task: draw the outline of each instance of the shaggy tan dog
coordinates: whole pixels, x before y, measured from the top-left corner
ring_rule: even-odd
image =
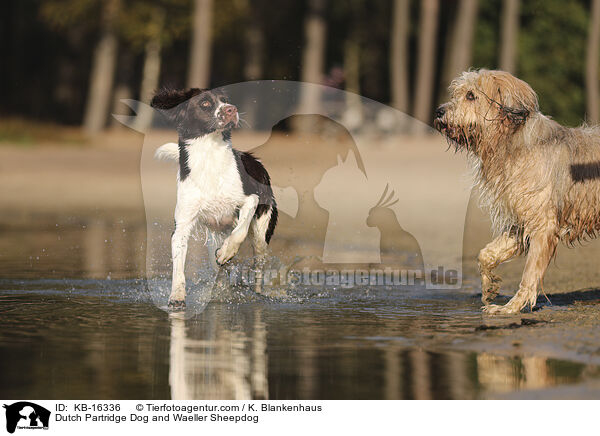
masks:
[[[516,313],[528,305],[533,307],[537,301],[538,287],[560,240],[570,246],[576,241],[595,237],[600,229],[600,129],[594,127],[566,128],[540,113],[536,94],[528,84],[503,71],[483,70],[464,72],[450,84],[451,100],[436,109],[435,127],[460,150],[466,150],[472,159],[475,172],[475,181],[482,195],[482,205],[489,210],[496,238],[479,253],[478,260],[482,283],[482,300],[487,313]],[[528,254],[519,290],[505,306],[489,304],[498,294],[501,279],[492,272],[495,267],[522,253]]]

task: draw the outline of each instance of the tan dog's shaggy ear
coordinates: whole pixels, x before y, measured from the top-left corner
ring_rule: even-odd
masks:
[[[491,83],[488,85],[496,88],[493,94],[492,101],[498,105],[499,111],[505,119],[515,126],[521,125],[525,123],[531,114],[539,110],[537,95],[527,83],[517,78],[506,72],[500,71],[492,71],[490,74]]]
[[[515,108],[506,106],[502,106],[500,110],[504,115],[505,118],[509,120],[510,123],[517,126],[524,124],[527,120],[531,112],[527,109],[521,108]]]

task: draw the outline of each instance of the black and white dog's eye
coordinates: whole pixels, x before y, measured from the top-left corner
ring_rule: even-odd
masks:
[[[475,99],[475,97],[472,91],[468,91],[466,95],[466,99],[470,101],[476,100]]]
[[[201,101],[201,106],[204,108],[209,108],[211,105],[210,101],[206,100],[202,102]]]

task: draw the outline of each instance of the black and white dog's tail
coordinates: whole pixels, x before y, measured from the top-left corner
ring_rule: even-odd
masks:
[[[171,160],[177,162],[179,159],[179,147],[177,143],[166,143],[158,148],[155,152],[154,157],[158,160]]]

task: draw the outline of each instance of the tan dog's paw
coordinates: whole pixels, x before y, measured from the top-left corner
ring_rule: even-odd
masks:
[[[506,304],[508,305],[498,305],[493,304],[487,305],[482,307],[483,312],[492,315],[515,314],[520,312],[520,310],[512,305]]]
[[[491,273],[482,274],[481,281],[482,279],[482,295],[481,299],[484,305],[488,305],[499,295],[499,291],[500,287],[502,281],[501,278]]]
[[[488,306],[499,294],[499,290],[497,289],[492,291],[488,290],[489,291],[482,292],[481,300],[484,305]]]

